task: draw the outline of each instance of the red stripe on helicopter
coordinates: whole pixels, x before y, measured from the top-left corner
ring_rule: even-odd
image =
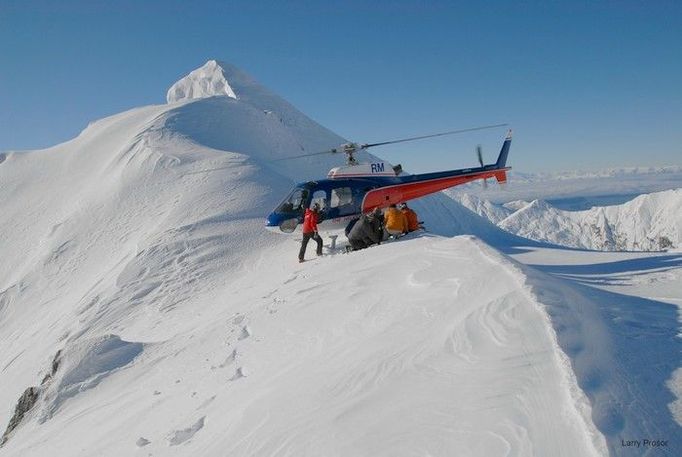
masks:
[[[396,177],[395,173],[391,172],[387,172],[385,173],[375,173],[371,174],[367,173],[349,174],[340,174],[328,175],[328,179],[343,179],[351,177],[370,177],[381,176]]]
[[[482,172],[423,181],[393,185],[372,190],[365,195],[362,205],[362,211],[367,212],[372,210],[377,207],[381,208],[418,198],[452,187],[479,179],[490,178],[495,178],[499,182],[506,182],[506,169],[500,170],[499,169]]]

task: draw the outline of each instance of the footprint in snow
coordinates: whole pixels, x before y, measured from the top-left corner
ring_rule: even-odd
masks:
[[[151,443],[150,441],[143,437],[141,437],[136,441],[136,445],[139,447],[143,447]]]
[[[239,355],[236,349],[234,349],[221,365],[220,363],[219,368],[223,368],[231,364],[236,360]]]
[[[249,376],[250,372],[244,367],[238,367],[234,375],[230,380],[231,381],[235,381],[242,378],[247,377]]]
[[[251,336],[252,334],[252,332],[249,326],[244,326],[242,329],[242,331],[238,338],[238,340],[243,340]]]
[[[262,296],[261,298],[265,299],[269,298],[279,290],[277,289],[275,289],[271,291],[266,295]]]
[[[205,416],[204,416],[199,419],[191,426],[182,430],[178,430],[174,431],[169,435],[168,440],[170,446],[174,446],[179,445],[189,440],[204,426]]]
[[[292,282],[297,279],[298,275],[294,274],[293,276],[286,280],[285,280],[283,284],[285,284],[285,285]]]
[[[207,399],[199,405],[196,409],[196,410],[200,410],[205,408],[211,403],[215,400],[216,396],[217,395],[213,395],[213,396]]]

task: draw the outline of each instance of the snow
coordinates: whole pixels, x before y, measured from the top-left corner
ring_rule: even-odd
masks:
[[[559,343],[571,360],[580,387],[590,399],[594,423],[605,436],[611,455],[677,455],[681,446],[680,436],[680,368],[682,364],[682,343],[680,339],[680,317],[682,309],[682,255],[665,253],[611,253],[545,248],[528,249],[513,256],[523,263],[534,292],[547,307],[557,333]],[[667,448],[634,449],[622,446],[623,440],[668,439]]]
[[[479,198],[474,195],[462,193],[452,193],[451,196],[463,206],[493,223],[497,224],[504,219],[514,213],[514,205],[518,203],[513,201],[512,205],[505,206],[496,204],[489,201]],[[526,202],[523,206],[527,204]]]
[[[682,188],[642,195],[622,205],[596,206],[588,210],[578,211],[567,211],[561,210],[542,200],[536,200],[530,203],[514,202],[503,206],[472,196],[459,195],[455,196],[462,204],[476,213],[490,220],[506,231],[525,238],[571,247],[598,250],[642,250],[657,251],[676,248],[682,246]]]
[[[54,415],[63,403],[72,397],[97,386],[107,376],[132,362],[143,350],[143,344],[123,341],[117,335],[105,335],[97,338],[85,339],[73,345],[64,353],[60,353],[55,359],[55,364],[58,365],[57,375],[45,383],[49,386],[42,395],[46,404],[43,406],[45,413],[40,420],[45,421]]]
[[[215,96],[227,96],[235,99],[238,98],[228,80],[224,67],[214,60],[210,60],[203,66],[191,72],[186,76],[178,81],[168,90],[167,97],[167,102],[170,103],[191,99],[205,98]],[[232,67],[232,74],[229,79],[232,80],[234,75],[238,71]]]
[[[4,193],[0,206],[0,344],[0,416],[9,421],[18,398],[29,386],[39,387],[40,397],[1,450],[3,456],[235,455],[473,455],[642,455],[641,451],[621,446],[621,440],[646,438],[670,440],[667,448],[650,451],[669,456],[679,452],[681,378],[679,323],[682,272],[680,254],[589,252],[550,247],[509,234],[441,193],[412,204],[430,231],[347,255],[333,253],[298,264],[298,239],[263,230],[264,218],[295,182],[323,177],[338,159],[320,156],[291,161],[278,159],[337,146],[345,141],[228,64],[210,62],[190,79],[179,81],[168,105],[143,107],[94,122],[75,139],[45,150],[6,153],[0,165],[0,180]]]
[[[200,430],[204,427],[205,416],[201,416],[192,426],[182,430],[175,431],[168,437],[168,441],[170,446],[176,446],[181,444],[189,440]]]
[[[596,170],[585,172],[562,172],[531,174],[514,169],[510,171],[508,183],[504,186],[490,185],[484,188],[477,183],[461,186],[445,191],[450,195],[471,194],[481,199],[501,204],[519,200],[530,201],[541,199],[562,210],[585,210],[595,206],[608,206],[626,203],[641,194],[658,192],[682,187],[682,167],[676,166],[667,167],[648,167]]]

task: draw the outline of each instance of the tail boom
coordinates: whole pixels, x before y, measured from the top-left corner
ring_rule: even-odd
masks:
[[[500,171],[494,172],[494,176],[498,183],[506,183],[507,181],[507,174],[506,172],[511,168],[509,167],[506,168]]]
[[[494,178],[500,183],[507,183],[507,172],[512,167],[507,167],[506,163],[510,148],[513,131],[509,130],[502,147],[496,163],[473,169],[454,170],[446,172],[429,173],[421,175],[411,175],[412,180],[398,184],[381,187],[371,190],[366,193],[362,203],[362,211],[367,212],[377,208],[381,208],[418,198],[449,188],[476,180]]]
[[[453,176],[421,181],[399,184],[375,189],[367,192],[363,200],[362,207],[362,211],[367,212],[377,208],[381,208],[422,197],[449,188],[479,179],[485,179],[495,177],[499,174],[505,174],[506,169],[501,171],[497,170],[493,170],[473,173],[466,175]]]

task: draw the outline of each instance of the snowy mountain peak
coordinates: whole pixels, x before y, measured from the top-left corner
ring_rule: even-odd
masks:
[[[539,241],[545,241],[561,245],[586,249],[613,250],[655,251],[681,247],[682,238],[682,188],[642,195],[624,204],[603,207],[595,206],[588,210],[578,211],[567,211],[561,210],[542,200],[536,200],[499,222],[498,226],[517,235]],[[475,209],[480,215],[488,214],[480,210],[481,204]]]
[[[214,96],[227,96],[235,99],[239,98],[239,88],[254,85],[253,79],[233,65],[227,63],[214,60],[210,60],[200,68],[194,70],[171,86],[167,93],[167,102],[171,103],[191,99],[207,98]]]

